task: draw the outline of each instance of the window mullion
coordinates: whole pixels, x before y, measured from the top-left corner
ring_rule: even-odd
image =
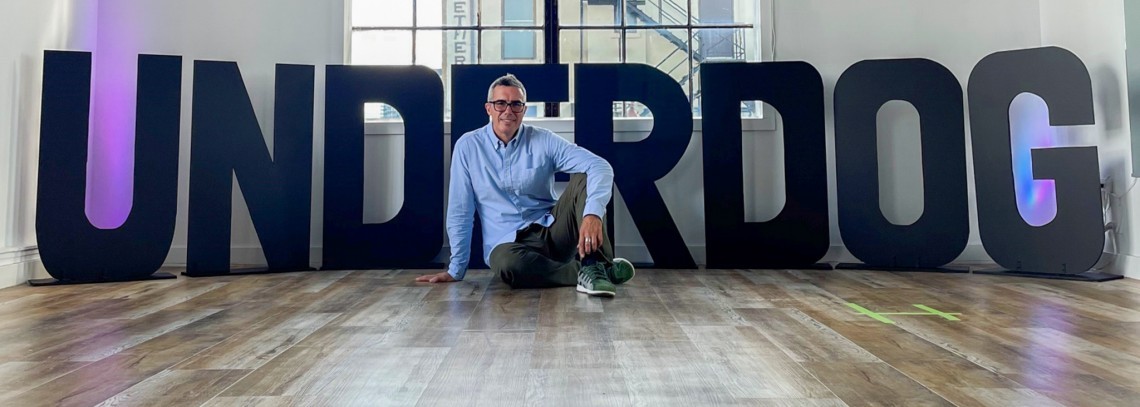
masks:
[[[412,65],[416,65],[417,53],[417,37],[418,31],[417,27],[418,11],[417,0],[412,0],[412,37],[411,48],[412,56],[411,61]]]
[[[559,0],[542,0],[544,3],[544,17],[542,30],[544,43],[544,63],[556,65],[560,63],[560,31],[558,17],[558,6]],[[560,114],[560,107],[558,102],[548,102],[544,104],[544,116],[549,117],[558,117]]]

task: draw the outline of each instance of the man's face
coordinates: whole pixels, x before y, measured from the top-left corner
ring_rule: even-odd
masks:
[[[512,86],[495,86],[492,92],[492,96],[489,102],[484,105],[491,120],[494,129],[497,134],[508,136],[513,136],[520,127],[526,110],[525,104],[519,112],[515,112],[510,105],[525,102],[520,89]],[[494,103],[500,101],[504,102],[508,105],[503,107],[503,111],[498,111]]]

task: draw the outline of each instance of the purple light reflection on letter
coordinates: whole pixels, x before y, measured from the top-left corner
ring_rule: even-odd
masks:
[[[1029,93],[1021,93],[1011,102],[1009,110],[1013,169],[1016,200],[1018,211],[1026,222],[1033,226],[1042,226],[1052,221],[1057,214],[1055,182],[1051,180],[1033,180],[1031,153],[1031,149],[1053,147],[1057,145],[1056,130],[1049,125],[1047,104],[1040,97]]]
[[[133,186],[137,58],[128,24],[105,24],[98,31],[97,50],[93,57],[92,101],[89,143],[85,212],[93,226],[103,229],[119,228],[126,220],[132,207]],[[104,15],[106,6],[101,4],[100,15]]]

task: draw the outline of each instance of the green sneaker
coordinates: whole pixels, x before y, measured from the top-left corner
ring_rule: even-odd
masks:
[[[593,296],[615,297],[616,293],[616,289],[614,285],[608,278],[604,265],[601,263],[596,263],[581,268],[578,275],[578,280],[577,291],[583,293]]]
[[[612,264],[606,271],[607,276],[610,281],[615,284],[622,284],[632,279],[635,274],[635,269],[631,262],[623,258],[614,258]]]

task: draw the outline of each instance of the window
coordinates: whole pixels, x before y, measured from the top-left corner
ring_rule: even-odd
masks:
[[[648,64],[674,77],[690,99],[694,116],[700,116],[700,63],[720,61],[761,61],[761,31],[762,11],[770,9],[772,0],[352,0],[350,60],[351,64],[420,64],[436,69],[447,84],[451,65],[488,63],[505,64],[626,62]],[[613,109],[615,117],[647,117],[651,113],[638,103],[618,102]],[[762,117],[757,103],[742,103],[742,117]],[[573,101],[549,110],[563,117],[573,117]],[[378,106],[368,120],[379,120],[394,116]],[[528,112],[543,113],[537,103]],[[445,109],[450,109],[450,96],[445,94]],[[557,9],[557,16],[548,16],[546,11]]]
[[[502,33],[502,59],[516,59],[532,60],[536,58],[535,50],[536,46],[536,33],[532,31],[507,31]],[[504,26],[535,26],[534,4],[533,0],[504,0],[502,9]]]

